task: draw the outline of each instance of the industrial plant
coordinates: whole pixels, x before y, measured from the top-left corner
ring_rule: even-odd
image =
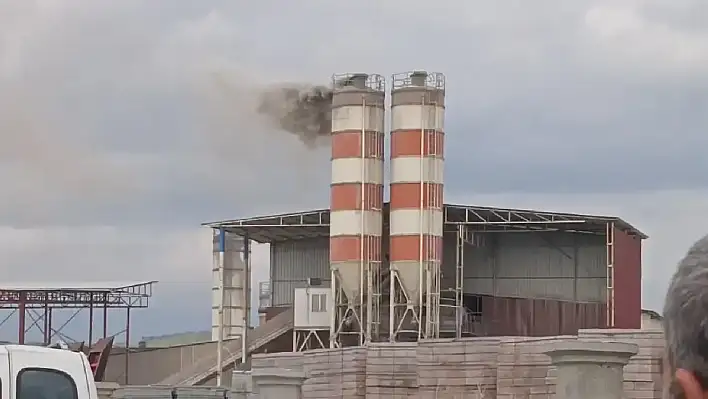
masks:
[[[306,118],[287,112],[282,117],[301,130],[322,134],[322,120],[331,125],[331,191],[329,208],[205,223],[213,232],[213,296],[211,341],[151,348],[113,353],[106,370],[106,379],[129,384],[222,385],[227,371],[250,368],[257,357],[290,352],[302,367],[302,356],[378,348],[413,348],[442,341],[459,343],[462,351],[474,338],[501,348],[500,337],[534,337],[575,336],[588,329],[626,330],[642,328],[641,291],[643,233],[619,217],[449,204],[444,200],[446,81],[442,73],[416,71],[392,75],[389,91],[384,77],[376,74],[346,74],[333,76],[331,93],[318,88],[317,102],[308,100],[308,109],[317,108],[317,115]],[[252,283],[251,244],[270,244],[270,280]],[[258,308],[261,323],[252,327],[251,310]],[[257,289],[259,301],[251,304],[251,293]],[[323,101],[327,107],[327,115],[320,112]],[[289,100],[301,98],[291,93]],[[471,351],[484,351],[485,345]]]

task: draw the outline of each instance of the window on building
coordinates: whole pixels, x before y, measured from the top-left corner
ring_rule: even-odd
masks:
[[[312,294],[311,299],[311,310],[313,313],[318,312],[326,312],[327,310],[326,301],[327,303],[327,296],[324,292],[320,294]]]
[[[27,368],[20,371],[17,377],[16,392],[17,399],[78,399],[78,393],[75,381],[67,374],[61,371],[53,369],[33,368]]]

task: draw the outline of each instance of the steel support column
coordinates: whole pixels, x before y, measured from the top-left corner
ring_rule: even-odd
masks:
[[[615,302],[614,287],[615,275],[614,271],[615,261],[615,257],[614,234],[615,226],[613,222],[607,223],[606,244],[606,253],[607,251],[606,260],[606,302],[607,306],[606,323],[608,328],[615,328]]]
[[[241,344],[241,363],[244,368],[246,367],[248,358],[248,337],[250,326],[251,302],[251,259],[250,255],[251,249],[249,234],[245,234],[243,237],[243,244],[244,274],[243,282],[244,286],[243,291],[245,296],[244,301],[245,306],[243,320],[243,324]]]
[[[125,351],[125,362],[124,367],[125,377],[124,381],[125,385],[129,385],[129,369],[130,347],[130,337],[131,315],[131,308],[129,305],[126,309],[125,338],[126,336]]]
[[[18,342],[21,346],[25,343],[26,323],[26,302],[27,298],[25,292],[20,292],[19,296],[18,309],[19,320],[18,323]]]
[[[456,252],[456,264],[455,287],[455,311],[456,315],[455,334],[456,338],[461,338],[462,336],[463,323],[465,315],[464,304],[464,293],[463,289],[464,279],[464,262],[465,242],[467,241],[466,232],[466,226],[458,225],[457,227]]]

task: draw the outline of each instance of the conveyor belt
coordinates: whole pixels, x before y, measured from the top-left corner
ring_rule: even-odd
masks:
[[[290,331],[293,327],[293,312],[291,308],[281,313],[262,325],[252,330],[248,338],[249,347],[249,351],[255,351],[266,345],[275,339]],[[216,375],[217,371],[217,353],[216,352],[196,361],[193,365],[180,371],[161,381],[158,385],[199,385]],[[222,366],[231,365],[241,358],[241,339],[235,339],[224,342],[223,362]]]

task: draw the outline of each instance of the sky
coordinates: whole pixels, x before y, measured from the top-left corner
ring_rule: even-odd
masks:
[[[0,257],[5,282],[159,280],[150,309],[133,312],[133,337],[210,327],[211,234],[200,222],[327,206],[330,157],[326,145],[308,149],[292,135],[256,122],[243,109],[252,99],[246,94],[255,86],[283,82],[328,83],[332,73],[365,71],[385,75],[416,69],[439,71],[447,76],[446,141],[446,199],[451,202],[618,215],[650,235],[644,246],[643,307],[660,310],[669,275],[690,244],[708,231],[708,135],[704,134],[708,119],[708,3],[701,0],[625,0],[523,1],[440,0],[433,3],[414,0],[335,2],[320,0],[202,1],[0,0]],[[254,281],[267,279],[267,247],[254,248]],[[14,336],[15,326],[0,326],[0,336]],[[123,316],[117,313],[109,325],[119,331]],[[73,326],[72,335],[81,337],[85,329]]]

